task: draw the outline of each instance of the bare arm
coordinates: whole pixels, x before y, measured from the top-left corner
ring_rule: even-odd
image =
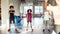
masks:
[[[13,13],[15,12],[11,12],[9,13]]]
[[[14,13],[16,11],[11,12],[13,11],[9,11],[9,13]]]
[[[33,19],[33,14],[31,15],[32,17]]]
[[[44,11],[42,15],[41,17],[44,17]]]

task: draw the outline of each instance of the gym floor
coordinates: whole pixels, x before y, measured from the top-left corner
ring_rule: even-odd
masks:
[[[52,27],[48,28],[50,29],[50,32],[47,31],[47,28],[45,33],[44,31],[43,33],[43,28],[46,26],[43,26],[43,18],[34,18],[32,22],[33,26],[32,24],[33,28],[33,30],[32,32],[30,27],[29,27],[27,32],[26,28],[28,27],[25,27],[27,23],[26,22],[26,18],[22,18],[24,19],[21,21],[25,21],[23,23],[23,28],[22,29],[18,29],[18,33],[17,30],[16,32],[13,25],[11,25],[11,31],[9,32],[7,31],[7,27],[5,26],[2,28],[1,26],[0,30],[0,34],[52,34],[53,28]]]

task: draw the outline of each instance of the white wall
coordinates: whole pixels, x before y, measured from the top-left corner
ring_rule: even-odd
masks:
[[[12,2],[15,8],[15,12],[16,10],[15,15],[19,15],[19,12],[20,8],[19,10],[20,6],[19,8],[20,4],[19,0],[12,0],[14,1],[10,0],[1,0],[1,4],[2,12],[1,14],[2,18],[2,22],[1,20],[2,24],[2,29],[3,29],[7,28],[8,30],[9,22],[9,7]]]
[[[1,23],[2,21],[2,27],[4,27],[7,25],[7,21],[9,17],[8,10],[9,12],[9,0],[1,0],[1,5],[2,11],[1,15],[2,19]],[[4,28],[2,28],[2,29],[3,29]]]
[[[15,11],[15,15],[19,16],[20,14],[19,15],[20,7],[20,1],[19,0],[9,0],[10,2],[8,3],[10,4],[8,5],[13,4]]]

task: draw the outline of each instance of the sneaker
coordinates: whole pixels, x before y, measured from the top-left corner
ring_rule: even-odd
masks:
[[[16,29],[15,28],[16,32],[17,33],[21,33]]]
[[[50,32],[49,28],[48,31]]]
[[[33,33],[33,28],[32,31]]]
[[[16,28],[15,31],[18,31]]]

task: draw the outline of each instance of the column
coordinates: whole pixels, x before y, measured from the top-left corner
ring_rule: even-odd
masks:
[[[2,24],[2,29],[3,31],[5,27],[6,28],[9,24],[8,25],[9,21],[9,0],[1,0],[1,6],[2,10],[1,8],[2,13],[1,11],[2,22],[1,20]]]

